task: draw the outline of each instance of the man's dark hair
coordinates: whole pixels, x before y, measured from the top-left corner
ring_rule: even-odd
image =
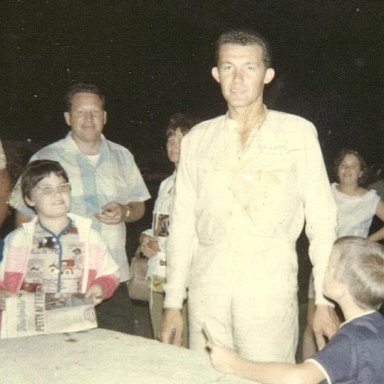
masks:
[[[263,52],[263,61],[266,68],[270,68],[272,65],[272,51],[269,43],[262,35],[255,31],[246,29],[248,30],[232,30],[222,33],[218,39],[216,43],[216,64],[219,60],[220,49],[222,45],[227,44],[234,44],[246,46],[247,45],[257,45],[261,47]]]
[[[67,111],[70,111],[72,104],[72,100],[75,94],[80,93],[89,93],[94,94],[98,96],[102,102],[102,106],[104,110],[105,104],[105,95],[102,91],[97,85],[90,83],[80,82],[76,82],[78,83],[75,83],[69,88],[64,97],[64,101]]]
[[[178,128],[184,136],[190,129],[201,121],[198,117],[191,113],[182,112],[178,112],[171,115],[166,130],[166,136],[167,138],[173,135]]]
[[[52,173],[59,177],[62,177],[66,182],[70,182],[68,176],[66,172],[59,162],[45,159],[40,160],[36,160],[28,163],[24,171],[21,176],[21,190],[23,198],[27,197],[30,198],[31,192],[42,179],[48,176]]]

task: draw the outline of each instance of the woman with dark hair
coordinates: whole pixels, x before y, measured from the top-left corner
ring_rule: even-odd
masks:
[[[149,258],[147,276],[149,280],[151,293],[150,302],[150,311],[151,321],[155,338],[157,339],[162,317],[164,300],[164,285],[166,281],[166,244],[170,222],[170,213],[172,209],[175,191],[176,173],[180,157],[181,143],[183,136],[188,133],[191,128],[200,121],[194,115],[178,112],[171,116],[165,133],[166,137],[166,147],[168,159],[175,165],[175,172],[160,184],[158,196],[155,202],[153,214],[152,228],[145,231],[141,234],[139,241],[140,244],[139,251]],[[184,327],[183,342],[183,346],[188,347],[188,338],[187,327]],[[187,322],[187,307],[185,301],[182,310],[184,322]]]
[[[337,207],[337,236],[355,236],[368,237],[368,241],[378,241],[384,238],[384,231],[380,230],[368,236],[373,217],[376,215],[382,220],[384,220],[384,204],[375,190],[368,190],[364,187],[367,180],[367,166],[365,161],[358,152],[350,149],[345,149],[340,152],[335,161],[334,170],[338,183],[333,183],[331,187]]]
[[[384,222],[384,203],[375,190],[369,190],[364,187],[368,177],[367,166],[365,160],[357,151],[350,149],[342,149],[335,159],[333,168],[334,174],[338,182],[331,184],[331,188],[337,207],[337,226],[336,230],[338,238],[346,236],[358,236],[368,238],[369,241],[374,242],[384,239],[384,227],[369,235],[369,230],[374,216],[375,215]],[[307,323],[303,338],[303,359],[308,358],[316,352],[316,347],[312,331],[312,322],[314,309],[315,307],[312,277],[309,285],[307,319]]]

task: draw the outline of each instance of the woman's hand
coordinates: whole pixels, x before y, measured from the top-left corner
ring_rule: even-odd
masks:
[[[159,245],[157,239],[151,236],[144,234],[142,234],[139,239],[140,245],[140,251],[145,257],[150,258],[156,255],[160,250]]]

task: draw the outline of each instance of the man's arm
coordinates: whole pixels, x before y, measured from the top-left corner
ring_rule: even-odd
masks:
[[[242,377],[251,380],[255,381],[260,384],[317,384],[322,380],[326,378],[325,375],[317,365],[311,362],[302,363],[297,365],[288,363],[263,363],[255,362],[242,358],[232,350],[219,346],[208,343],[208,347],[210,351],[210,357],[212,364],[217,370]]]
[[[183,340],[182,341],[183,330],[183,321],[182,317],[181,310],[177,308],[165,308],[161,324],[159,335],[160,340],[164,343],[176,345],[181,347]]]
[[[172,338],[172,333],[175,332],[174,338],[175,342],[181,342],[181,335],[183,326],[182,317],[180,313],[185,295],[187,283],[195,240],[195,203],[196,199],[195,184],[191,169],[196,161],[189,135],[182,140],[181,155],[176,180],[176,193],[173,208],[170,219],[170,224],[169,235],[167,241],[167,281],[165,285],[165,289],[166,295],[164,303],[164,312],[160,336],[162,341],[167,342]]]
[[[2,169],[1,171],[0,169],[0,227],[6,219],[8,214],[8,199],[10,192],[11,186],[10,179],[8,173],[6,169]]]
[[[309,125],[303,132],[305,156],[301,163],[303,175],[302,181],[303,185],[306,226],[306,233],[310,243],[309,250],[309,254],[313,267],[314,283],[316,296],[315,301],[317,306],[313,322],[313,327],[317,343],[319,347],[323,346],[325,342],[323,336],[332,337],[338,327],[339,323],[330,304],[323,296],[322,291],[324,276],[332,246],[336,236],[335,230],[336,226],[336,207],[331,190],[315,128]]]
[[[135,222],[143,217],[145,212],[145,206],[144,202],[131,202],[125,206],[125,219],[124,221],[129,223],[134,222]]]

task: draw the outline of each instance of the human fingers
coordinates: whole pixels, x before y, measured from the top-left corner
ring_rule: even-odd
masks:
[[[158,240],[154,239],[150,239],[147,244],[148,249],[149,249],[155,253],[159,252],[160,250],[158,242]]]
[[[318,349],[319,350],[323,349],[326,343],[325,340],[324,336],[322,332],[314,332],[314,334],[316,342]]]
[[[117,224],[121,221],[119,217],[112,217],[105,214],[96,214],[95,217],[101,222],[105,224]]]
[[[102,293],[95,290],[90,290],[85,294],[85,298],[86,298],[92,301],[93,304],[96,305],[101,303],[103,299],[103,297]]]

